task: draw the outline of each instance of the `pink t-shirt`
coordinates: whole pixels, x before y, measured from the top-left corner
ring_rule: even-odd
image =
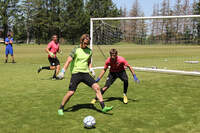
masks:
[[[110,66],[110,72],[120,72],[124,70],[125,70],[125,68],[128,64],[128,63],[123,57],[119,56],[116,57],[118,58],[114,61],[112,61],[110,57],[106,60],[104,67],[105,70],[106,68],[107,70],[108,66]]]
[[[55,56],[56,58],[56,54],[59,50],[59,43],[54,43],[56,42],[52,41],[48,44],[47,48],[48,46],[49,51],[53,53]],[[47,56],[50,57],[50,55]]]

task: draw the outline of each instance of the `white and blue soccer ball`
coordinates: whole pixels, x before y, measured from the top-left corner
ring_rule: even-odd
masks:
[[[92,116],[86,116],[83,121],[84,125],[84,127],[89,128],[93,128],[95,126],[96,122],[95,118]]]

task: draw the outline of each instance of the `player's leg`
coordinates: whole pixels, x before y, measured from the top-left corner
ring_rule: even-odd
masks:
[[[55,63],[53,58],[49,57],[48,58],[50,65],[50,66],[39,67],[38,72],[39,74],[42,70],[46,69],[47,70],[55,70],[56,66],[55,68]]]
[[[109,73],[105,84],[103,88],[100,90],[102,95],[103,95],[108,88],[113,84],[117,77],[115,73]],[[94,99],[92,99],[91,103],[94,104],[96,102],[97,98],[96,96]]]
[[[71,97],[75,92],[76,91],[70,90],[69,90],[63,98],[62,102],[59,109],[58,110],[58,115],[64,115],[64,112],[63,114],[65,104],[69,101]]]
[[[57,77],[57,76],[60,70],[60,63],[58,59],[57,60],[57,56],[54,60],[54,63],[56,67],[54,72],[53,79],[60,79],[58,78]]]
[[[9,62],[8,61],[8,57],[9,51],[8,47],[6,47],[5,52],[5,63]]]
[[[82,81],[86,84],[92,88],[94,88],[92,89],[96,92],[96,96],[98,99],[102,108],[102,112],[106,112],[112,110],[113,107],[106,107],[103,100],[103,97],[100,90],[100,86],[96,83],[94,79],[90,74],[86,73],[84,74],[82,75],[84,75]]]
[[[12,63],[16,63],[14,59],[13,48],[11,47],[10,46],[9,51],[10,55],[11,53]]]
[[[119,77],[123,82],[124,86],[123,91],[123,101],[126,105],[128,102],[127,94],[128,86],[128,77],[126,73],[126,71],[123,71],[119,73]]]
[[[77,74],[72,74],[71,81],[70,79],[69,91],[67,92],[63,98],[63,99],[60,106],[58,110],[58,115],[64,115],[64,112],[63,114],[65,104],[69,101],[71,97],[75,92],[78,85],[81,81],[81,78],[79,73]]]

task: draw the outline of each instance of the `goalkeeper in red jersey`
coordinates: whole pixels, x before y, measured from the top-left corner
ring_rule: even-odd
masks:
[[[128,102],[127,94],[128,84],[128,77],[126,73],[125,68],[128,67],[132,74],[135,81],[138,82],[139,82],[138,78],[137,78],[135,73],[133,69],[123,57],[119,56],[118,57],[118,53],[116,49],[111,49],[110,52],[110,56],[106,61],[103,69],[100,74],[96,80],[96,82],[99,82],[110,65],[110,71],[107,78],[105,85],[101,90],[102,96],[106,90],[112,85],[117,78],[120,78],[121,82],[122,80],[124,84],[123,97],[123,101],[126,105]],[[91,101],[92,105],[93,104],[96,102],[97,98],[96,98]]]

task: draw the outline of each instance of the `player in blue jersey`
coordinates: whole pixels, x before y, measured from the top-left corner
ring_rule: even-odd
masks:
[[[5,50],[6,57],[5,62],[6,64],[8,61],[8,55],[10,54],[12,59],[12,63],[16,63],[14,59],[13,50],[12,43],[13,45],[13,39],[9,33],[8,36],[5,40],[6,49]]]

